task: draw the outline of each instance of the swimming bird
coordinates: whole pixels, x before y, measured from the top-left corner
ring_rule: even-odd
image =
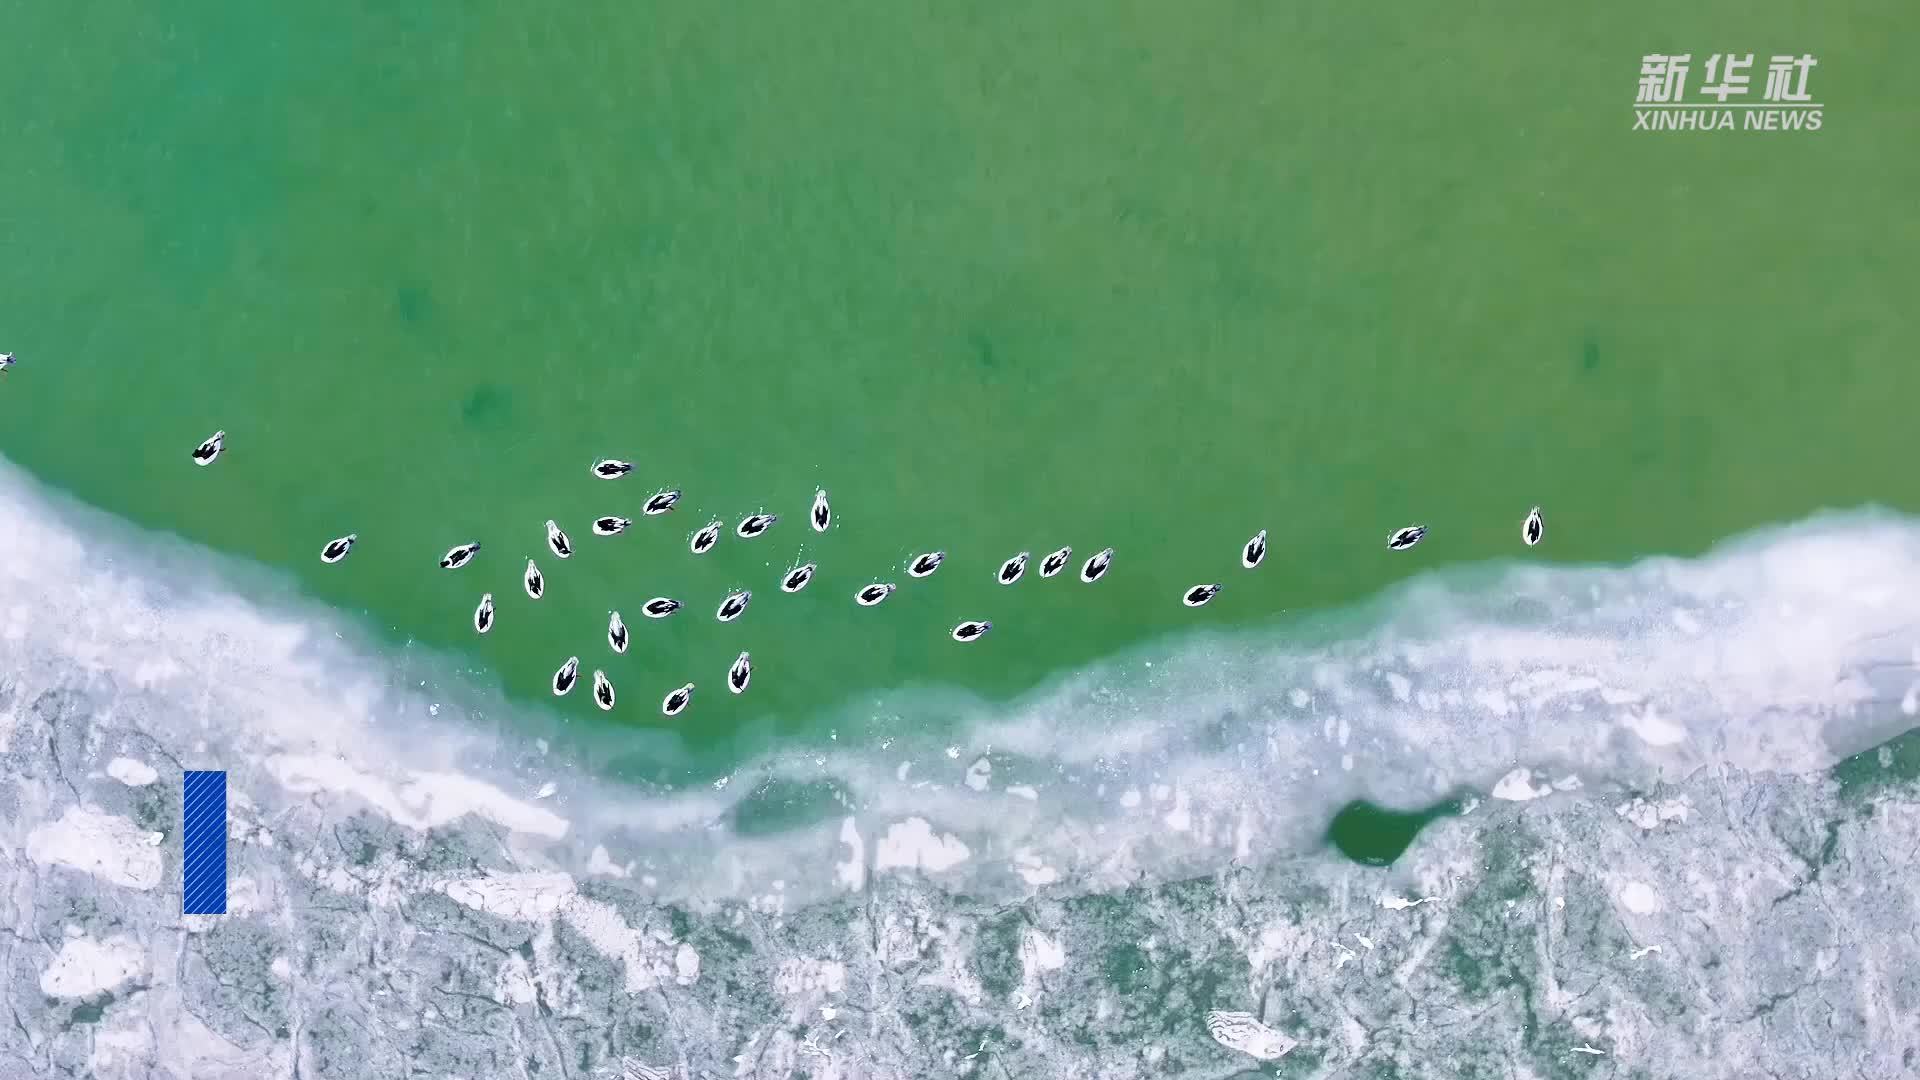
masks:
[[[924,578],[929,576],[939,568],[946,556],[945,551],[934,551],[917,556],[910,564],[907,569],[909,576],[915,578]]]
[[[740,590],[727,595],[717,610],[716,617],[719,621],[728,622],[735,620],[746,610],[751,598],[751,592],[747,590]]]
[[[959,642],[968,642],[977,640],[988,632],[992,627],[992,623],[988,621],[976,621],[971,620],[962,622],[955,626],[951,632],[952,639]]]
[[[595,702],[602,711],[608,711],[612,709],[615,703],[615,693],[613,685],[603,671],[596,669],[593,673],[593,688]]]
[[[1185,593],[1182,599],[1184,605],[1190,607],[1199,607],[1209,602],[1219,591],[1222,585],[1215,583],[1194,586]]]
[[[459,569],[471,561],[481,546],[477,541],[456,546],[448,550],[439,563],[441,569]]]
[[[1023,551],[1002,564],[997,574],[997,579],[1001,585],[1009,585],[1017,581],[1023,575],[1030,556],[1029,552]]]
[[[573,687],[577,679],[579,663],[577,656],[570,656],[567,660],[555,673],[552,679],[552,690],[555,696],[565,696]]]
[[[1044,578],[1050,578],[1058,574],[1067,564],[1073,551],[1069,545],[1048,554],[1044,559],[1039,569],[1040,576]]]
[[[690,702],[694,689],[694,684],[690,682],[671,692],[663,699],[662,706],[663,714],[670,717],[678,714],[684,710]]]
[[[602,479],[615,479],[626,475],[633,469],[633,465],[628,462],[616,459],[601,459],[594,462],[591,468],[593,475]]]
[[[742,651],[731,666],[728,675],[728,685],[731,692],[737,694],[743,692],[747,687],[751,678],[752,670],[749,652]]]
[[[810,514],[810,518],[813,529],[817,532],[825,532],[831,522],[831,511],[826,490],[818,489],[812,503]]]
[[[874,583],[860,589],[856,594],[856,602],[862,606],[874,606],[886,599],[898,587],[892,583]]]
[[[16,359],[15,354],[10,353],[0,353],[0,374],[3,374],[16,363]]]
[[[761,535],[778,520],[777,515],[769,514],[755,514],[749,516],[741,521],[736,530],[737,537],[745,538],[752,538]]]
[[[483,635],[489,632],[493,625],[495,614],[495,607],[492,593],[485,593],[476,608],[473,617],[473,625],[476,632]]]
[[[224,430],[216,432],[201,443],[191,453],[191,458],[198,465],[203,467],[212,463],[222,452],[224,448]]]
[[[607,638],[609,645],[616,654],[625,654],[629,641],[629,632],[618,611],[611,611],[608,625]]]
[[[1404,550],[1413,546],[1423,538],[1427,531],[1427,527],[1423,525],[1414,525],[1397,530],[1391,535],[1387,545],[1390,550]]]
[[[681,492],[676,489],[661,491],[650,497],[643,507],[643,514],[647,516],[656,516],[669,512],[680,498]]]
[[[715,520],[692,535],[690,542],[690,549],[695,554],[702,554],[712,549],[720,536],[724,526],[721,521]]]
[[[1527,546],[1533,546],[1539,543],[1543,536],[1544,524],[1540,508],[1536,505],[1530,511],[1523,524],[1523,540]]]
[[[527,562],[523,578],[523,582],[526,593],[530,599],[540,599],[544,592],[544,579],[533,559],[529,558]]]
[[[1242,554],[1242,564],[1245,569],[1255,569],[1264,559],[1267,549],[1267,530],[1261,530],[1245,544]]]
[[[783,592],[790,593],[796,593],[806,586],[813,576],[816,569],[816,564],[810,562],[796,567],[789,571],[783,579],[780,587]]]
[[[647,601],[643,606],[642,610],[647,617],[656,619],[668,617],[682,606],[679,601],[664,597],[657,597]]]
[[[553,519],[548,519],[545,524],[548,546],[558,558],[565,559],[570,558],[572,551],[570,540]]]
[[[604,516],[595,519],[592,525],[592,532],[599,536],[613,536],[623,531],[631,525],[631,519],[614,516]]]
[[[324,546],[320,556],[322,562],[330,564],[339,562],[347,556],[357,540],[357,534],[349,534],[330,541]]]
[[[1099,579],[1109,570],[1114,554],[1114,549],[1109,547],[1089,558],[1082,567],[1080,573],[1080,580],[1084,583],[1090,583]]]

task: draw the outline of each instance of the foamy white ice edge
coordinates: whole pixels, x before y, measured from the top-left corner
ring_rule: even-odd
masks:
[[[12,973],[17,1022],[0,1049],[41,1076],[392,1076],[426,1057],[447,1076],[510,1076],[588,1060],[600,1076],[665,1064],[722,1075],[915,1076],[1001,1065],[1013,1075],[1217,1075],[1224,1060],[1201,1019],[1209,1008],[1253,1014],[1315,1061],[1394,1062],[1433,1050],[1520,1063],[1560,1052],[1521,1013],[1657,1075],[1732,1076],[1793,1044],[1780,1001],[1851,1010],[1877,1037],[1850,1047],[1864,1067],[1912,1066],[1914,945],[1909,936],[1866,948],[1859,935],[1915,913],[1913,895],[1878,879],[1915,871],[1912,788],[1890,784],[1863,814],[1820,771],[1914,724],[1920,621],[1920,526],[1887,515],[1841,515],[1751,537],[1696,560],[1653,560],[1628,569],[1512,569],[1425,581],[1339,628],[1176,642],[1098,667],[1007,709],[913,697],[886,703],[910,732],[924,709],[971,733],[951,748],[907,736],[757,762],[719,789],[652,797],[596,784],[412,697],[335,616],[288,600],[265,608],[226,582],[257,575],[52,498],[0,463],[0,649],[0,789]],[[1305,850],[1338,805],[1356,796],[1411,805],[1466,789],[1503,798],[1430,830],[1389,879]],[[227,768],[233,809],[231,914],[206,920],[177,915],[179,769]],[[835,790],[843,810],[772,835],[734,833],[731,812],[809,785]],[[1506,1035],[1428,1032],[1416,1018],[1450,1011],[1513,1015]],[[1729,1025],[1721,1046],[1662,1040],[1699,1022],[1704,1007]],[[1668,988],[1707,981],[1711,1007]],[[1626,947],[1658,939],[1657,963]]]

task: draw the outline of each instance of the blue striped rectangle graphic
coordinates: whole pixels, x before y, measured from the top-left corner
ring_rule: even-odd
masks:
[[[225,914],[227,910],[227,802],[226,773],[222,771],[185,771],[183,787],[183,914]]]

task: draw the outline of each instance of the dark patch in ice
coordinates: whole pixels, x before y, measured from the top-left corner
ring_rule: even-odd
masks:
[[[1329,823],[1326,840],[1334,849],[1355,862],[1370,866],[1390,866],[1411,846],[1420,831],[1436,819],[1458,812],[1457,802],[1445,801],[1416,811],[1395,811],[1364,800],[1356,800],[1342,807]]]
[[[1829,773],[1839,785],[1843,798],[1852,803],[1869,803],[1878,797],[1920,783],[1920,727],[1897,736],[1878,747],[1855,754],[1835,764]]]
[[[80,1026],[96,1024],[102,1019],[108,1006],[112,1003],[114,996],[109,992],[91,999],[85,1000],[73,1007],[68,1015],[65,1027],[69,1029]]]

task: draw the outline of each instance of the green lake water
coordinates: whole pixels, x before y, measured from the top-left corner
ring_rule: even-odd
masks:
[[[1920,383],[1909,314],[1920,271],[1920,146],[1910,138],[1920,78],[1894,51],[1920,27],[1920,9],[1630,5],[1579,13],[1514,4],[1377,11],[1268,4],[776,4],[739,12],[692,4],[354,4],[304,10],[198,2],[161,8],[114,2],[8,6],[1,50],[0,345],[22,357],[0,388],[0,453],[100,508],[293,573],[314,597],[365,617],[390,640],[455,650],[528,702],[568,654],[609,672],[622,699],[605,724],[672,726],[714,744],[757,721],[793,730],[884,687],[954,684],[1000,699],[1154,637],[1340,607],[1439,564],[1525,557],[1578,563],[1697,551],[1725,535],[1829,506],[1920,507],[1911,436]],[[1634,133],[1631,106],[1642,53],[1715,50],[1811,52],[1826,124],[1815,133]],[[1004,557],[1118,549],[1107,580],[991,581]],[[627,515],[662,486],[685,490],[679,509],[608,540],[588,535],[593,516]],[[837,524],[822,537],[803,524],[816,485],[831,491]],[[936,577],[908,582],[900,562],[935,547],[952,553]],[[744,649],[758,670],[747,695],[722,693],[725,668]],[[716,552],[695,559],[686,538],[713,516],[730,524]],[[659,696],[688,680],[702,689],[678,721],[659,716]],[[228,432],[226,456],[199,470],[186,454],[215,428]],[[548,517],[569,529],[579,553],[563,565],[542,544]],[[762,539],[735,540],[731,524],[763,509],[783,517]],[[806,559],[822,567],[806,593],[779,594],[781,572]],[[603,629],[613,607],[633,626],[632,651],[611,656]],[[1387,533],[1418,521],[1433,531],[1412,553],[1388,554]],[[712,609],[735,587],[756,595],[741,621],[719,625]],[[1238,567],[1239,545],[1264,528],[1272,551],[1257,573]],[[439,572],[437,556],[467,539],[485,544],[469,569]],[[500,604],[496,631],[476,639],[469,614],[483,591]],[[596,456],[633,459],[636,473],[612,484],[587,475]],[[1521,548],[1520,519],[1536,503],[1546,512],[1546,544]],[[989,638],[962,648],[946,632],[969,617],[994,621]],[[322,566],[319,547],[346,531],[361,538],[347,562]],[[875,610],[850,600],[874,579],[904,586]],[[518,585],[529,555],[548,576],[537,605]],[[1205,610],[1178,604],[1190,584],[1226,583]],[[670,621],[638,617],[654,594],[686,601]],[[560,707],[599,720],[582,692]]]

